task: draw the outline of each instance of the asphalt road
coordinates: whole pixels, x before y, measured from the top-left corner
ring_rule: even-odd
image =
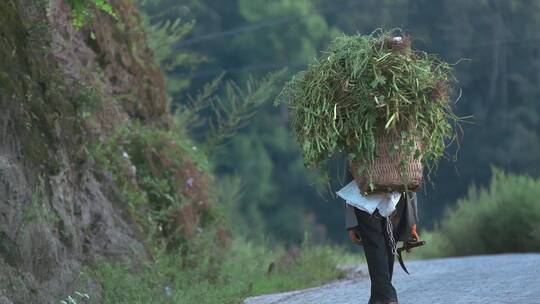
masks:
[[[396,260],[394,284],[397,290],[400,304],[438,304],[442,303],[455,304],[484,304],[503,303],[540,304],[540,254],[507,254],[503,255],[479,256],[405,262],[411,275],[404,274]],[[358,274],[352,278],[305,290],[262,296],[246,299],[243,304],[361,304],[368,303],[370,284],[365,265],[360,265],[353,270]]]

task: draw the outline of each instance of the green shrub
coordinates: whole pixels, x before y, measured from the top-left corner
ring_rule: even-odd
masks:
[[[343,277],[345,273],[336,267],[338,261],[344,254],[343,249],[324,245],[312,245],[306,242],[293,254],[288,253],[282,248],[271,250],[266,246],[254,244],[242,239],[235,239],[231,247],[220,252],[224,260],[218,264],[202,262],[192,267],[185,268],[186,260],[205,260],[208,256],[207,252],[194,252],[188,257],[163,251],[156,253],[153,263],[149,263],[135,270],[121,264],[102,263],[98,268],[87,272],[89,276],[97,280],[102,287],[103,293],[102,303],[183,303],[211,304],[220,303],[238,303],[249,296],[310,287]],[[271,263],[275,264],[274,270],[269,273],[268,268]],[[211,244],[206,244],[205,249],[212,250]]]
[[[467,197],[458,201],[457,206],[448,211],[445,215],[438,230],[427,234],[429,238],[427,248],[418,250],[418,256],[426,257],[443,256],[455,256],[481,254],[491,254],[513,252],[540,252],[540,180],[525,175],[507,174],[494,168],[492,179],[487,189],[479,189],[472,186]]]
[[[76,28],[80,29],[91,19],[94,9],[99,10],[108,14],[115,18],[118,18],[111,5],[105,0],[68,0],[66,1],[71,7],[71,13],[73,20],[73,24]]]
[[[131,212],[148,233],[150,240],[158,242],[164,240],[173,247],[188,241],[197,235],[197,230],[210,228],[216,225],[226,226],[223,217],[214,205],[214,201],[209,197],[208,190],[211,178],[208,172],[208,163],[204,153],[200,153],[197,147],[184,132],[183,126],[178,122],[172,127],[168,129],[155,126],[146,126],[136,122],[121,126],[108,138],[89,148],[90,154],[104,171],[111,172],[113,179],[123,198],[131,207]]]

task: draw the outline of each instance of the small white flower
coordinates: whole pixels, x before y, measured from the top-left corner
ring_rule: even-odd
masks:
[[[194,180],[193,177],[189,177],[190,178],[186,181],[186,185],[188,188],[192,188]]]

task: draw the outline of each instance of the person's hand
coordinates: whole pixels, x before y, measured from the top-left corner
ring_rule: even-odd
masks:
[[[349,229],[348,232],[349,239],[350,239],[352,243],[360,246],[362,245],[362,241],[360,237],[357,234],[354,229]]]

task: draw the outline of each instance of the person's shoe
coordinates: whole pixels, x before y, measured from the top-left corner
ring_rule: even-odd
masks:
[[[396,301],[392,301],[393,300],[389,301],[376,301],[368,304],[399,304],[397,300]]]

